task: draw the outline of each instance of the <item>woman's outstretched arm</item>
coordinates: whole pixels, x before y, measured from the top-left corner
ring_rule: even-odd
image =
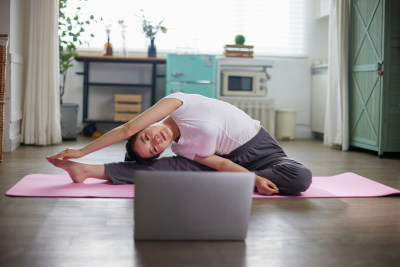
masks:
[[[120,141],[126,139],[140,131],[157,122],[169,115],[183,104],[180,100],[173,98],[164,98],[132,120],[120,126],[113,129],[84,147],[79,149],[73,149],[69,148],[57,154],[50,157],[51,158],[60,158],[62,159],[79,158],[84,156]]]
[[[249,172],[248,170],[241,166],[235,163],[228,159],[219,156],[215,154],[207,157],[201,157],[196,155],[194,159],[195,161],[204,165],[211,168],[215,169],[219,171],[232,172]],[[255,184],[257,191],[261,194],[267,195],[271,195],[275,193],[280,193],[276,185],[266,178],[256,175]]]

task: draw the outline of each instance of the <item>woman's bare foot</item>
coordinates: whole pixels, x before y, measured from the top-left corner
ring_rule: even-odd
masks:
[[[47,157],[45,158],[56,167],[60,168],[66,171],[70,176],[72,180],[76,183],[82,183],[88,178],[95,178],[107,180],[110,180],[106,173],[103,165],[98,165],[81,163],[68,160],[63,160],[55,158]]]

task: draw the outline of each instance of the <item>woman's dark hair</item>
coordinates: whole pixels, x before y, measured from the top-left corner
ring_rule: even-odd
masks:
[[[133,147],[140,132],[137,133],[127,139],[125,147],[126,148],[125,161],[135,161],[139,163],[146,164],[151,164],[154,160],[158,158],[160,154],[154,156],[149,158],[144,158],[139,156],[139,155],[133,148]]]

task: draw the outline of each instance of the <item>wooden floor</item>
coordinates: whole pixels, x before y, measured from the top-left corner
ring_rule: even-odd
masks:
[[[0,266],[98,266],[251,266],[399,266],[400,258],[400,197],[368,198],[284,199],[254,199],[248,236],[244,242],[133,242],[133,200],[125,199],[21,198],[7,197],[3,194],[25,175],[32,173],[58,174],[63,173],[46,162],[45,157],[69,146],[78,147],[91,140],[83,137],[76,142],[65,142],[61,145],[44,147],[24,146],[9,154],[4,154],[0,169]],[[359,151],[344,152],[326,147],[319,140],[297,140],[281,143],[288,154],[309,166],[315,176],[327,176],[347,172],[353,172],[395,188],[400,188],[400,159],[398,155],[380,158],[376,154]],[[85,162],[107,162],[118,161],[123,158],[123,147],[121,143],[81,159]]]

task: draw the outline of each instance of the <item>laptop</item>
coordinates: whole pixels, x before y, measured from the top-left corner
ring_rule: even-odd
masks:
[[[134,219],[135,223],[134,236],[135,240],[205,240],[209,241],[218,240],[222,241],[235,240],[245,240],[247,233],[251,208],[255,177],[254,173],[226,172],[202,172],[180,171],[135,171],[135,180]]]

